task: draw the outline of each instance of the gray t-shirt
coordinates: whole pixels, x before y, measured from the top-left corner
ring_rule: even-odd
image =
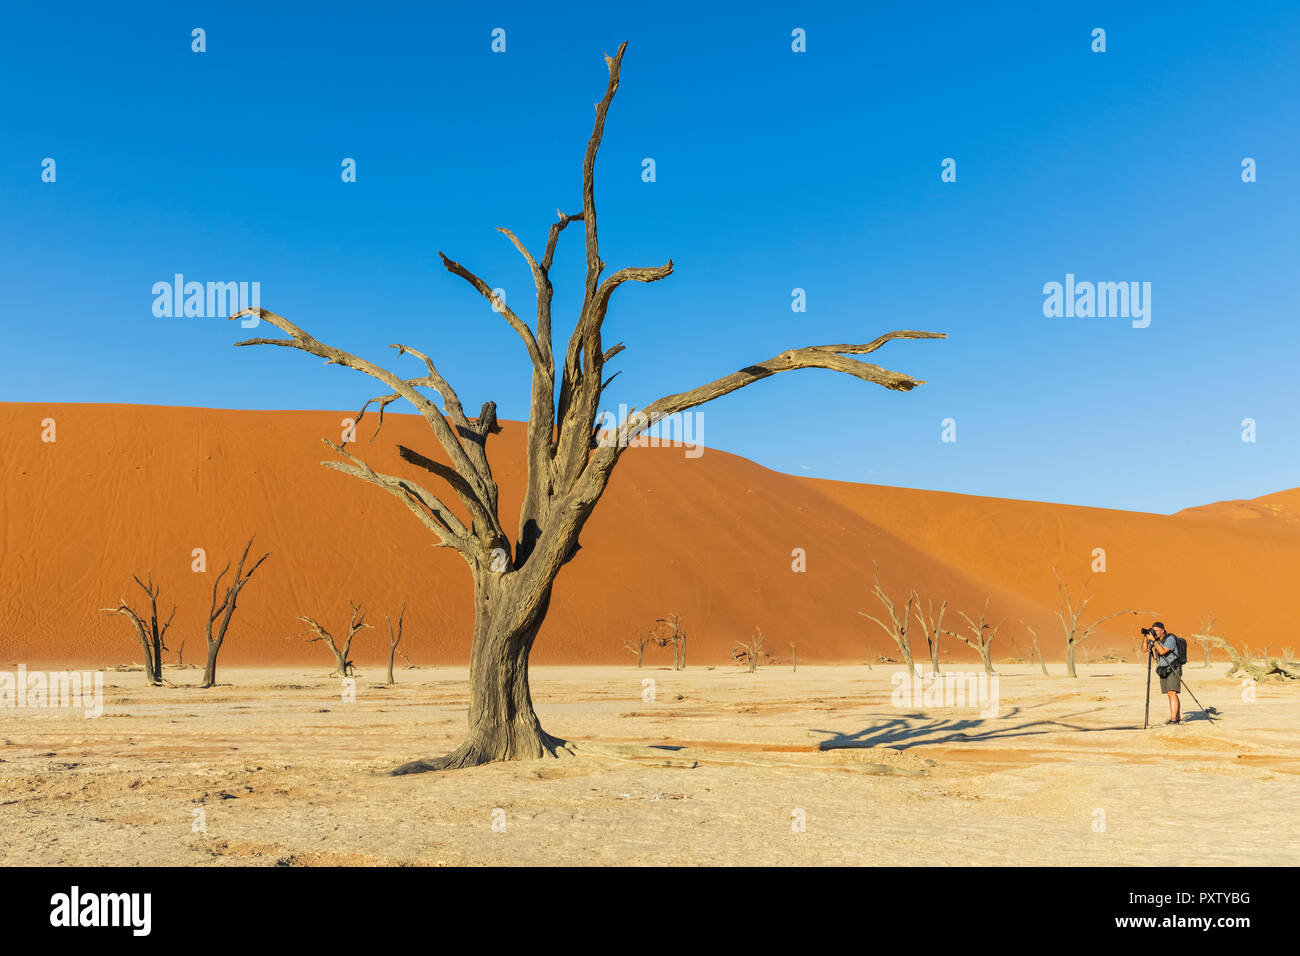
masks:
[[[1162,640],[1158,642],[1168,649],[1168,653],[1162,655],[1153,648],[1152,652],[1156,666],[1174,667],[1177,660],[1177,643],[1174,635],[1167,632]]]

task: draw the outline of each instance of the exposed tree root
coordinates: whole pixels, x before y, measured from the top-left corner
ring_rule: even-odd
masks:
[[[513,756],[501,756],[468,741],[455,751],[442,757],[408,762],[391,771],[393,776],[436,771],[461,769],[498,762],[568,757],[581,757],[632,762],[644,766],[692,769],[704,763],[713,765],[775,767],[794,769],[830,769],[872,775],[920,776],[926,774],[924,770],[886,764],[857,761],[829,761],[814,754],[772,754],[760,752],[696,750],[678,747],[564,740],[546,735],[545,745],[538,752]]]

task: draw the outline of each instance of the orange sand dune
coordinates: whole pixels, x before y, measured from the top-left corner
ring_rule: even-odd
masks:
[[[1019,618],[1037,628],[1048,660],[1062,656],[1055,622],[1054,563],[1075,583],[1086,575],[1093,548],[1106,548],[1107,573],[1095,575],[1092,613],[1132,606],[1156,609],[1174,629],[1190,634],[1207,612],[1219,616],[1220,630],[1255,645],[1285,645],[1281,596],[1300,568],[1297,492],[1160,516],[822,481],[783,475],[714,449],[693,460],[674,447],[629,450],[583,536],[583,549],[561,575],[533,660],[539,663],[631,663],[625,642],[666,612],[681,613],[689,631],[688,664],[725,663],[733,644],[761,626],[771,653],[788,662],[793,641],[802,661],[855,661],[894,650],[876,626],[855,612],[881,613],[869,591],[873,559],[887,587],[901,599],[908,587],[951,605],[946,625],[958,626],[957,607],[975,615],[989,594],[994,618],[1007,617],[1003,633],[1027,646]],[[139,646],[127,620],[98,613],[121,597],[140,597],[130,575],[151,570],[166,608],[180,604],[168,645],[194,663],[203,659],[202,627],[213,577],[252,533],[271,556],[245,590],[221,659],[230,664],[316,663],[331,666],[327,651],[300,641],[302,613],[342,628],[350,599],[364,602],[377,629],[357,636],[354,658],[374,664],[387,655],[383,616],[409,601],[404,649],[416,664],[465,662],[472,623],[469,574],[457,554],[439,548],[400,503],[378,489],[318,465],[331,455],[319,439],[339,439],[346,413],[24,403],[0,405],[0,665],[66,662],[93,666],[140,660]],[[372,447],[369,420],[359,429],[360,451],[380,470],[414,475],[393,450],[399,441],[433,454],[436,446],[416,416],[390,415]],[[512,529],[522,487],[523,426],[509,422],[491,444],[507,530]],[[1133,648],[1131,618],[1101,633],[1091,652]],[[947,657],[973,660],[973,653],[949,639]],[[207,572],[191,570],[196,548],[207,551]],[[55,419],[56,441],[41,441],[44,419]],[[648,663],[670,662],[669,650],[650,648]],[[806,573],[792,571],[795,548],[806,553]]]

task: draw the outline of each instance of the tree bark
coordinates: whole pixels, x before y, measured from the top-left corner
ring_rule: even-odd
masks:
[[[568,748],[566,742],[543,731],[532,704],[528,675],[528,658],[551,598],[549,582],[538,608],[520,619],[504,599],[506,589],[499,587],[489,571],[485,580],[476,581],[476,616],[470,669],[469,732],[462,744],[449,755],[431,760],[417,760],[398,767],[394,775],[470,767],[496,761],[536,759]]]
[[[217,659],[220,649],[220,644],[209,644],[205,667],[201,684],[201,688],[210,688],[215,686],[216,679],[215,675]]]

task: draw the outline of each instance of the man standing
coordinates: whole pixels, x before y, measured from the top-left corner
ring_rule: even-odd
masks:
[[[1181,688],[1182,663],[1178,651],[1178,642],[1176,636],[1167,632],[1162,622],[1156,622],[1148,629],[1144,629],[1145,645],[1149,653],[1153,654],[1157,663],[1157,673],[1160,677],[1161,690],[1167,693],[1170,707],[1170,719],[1166,724],[1179,724],[1181,718],[1179,692]]]

